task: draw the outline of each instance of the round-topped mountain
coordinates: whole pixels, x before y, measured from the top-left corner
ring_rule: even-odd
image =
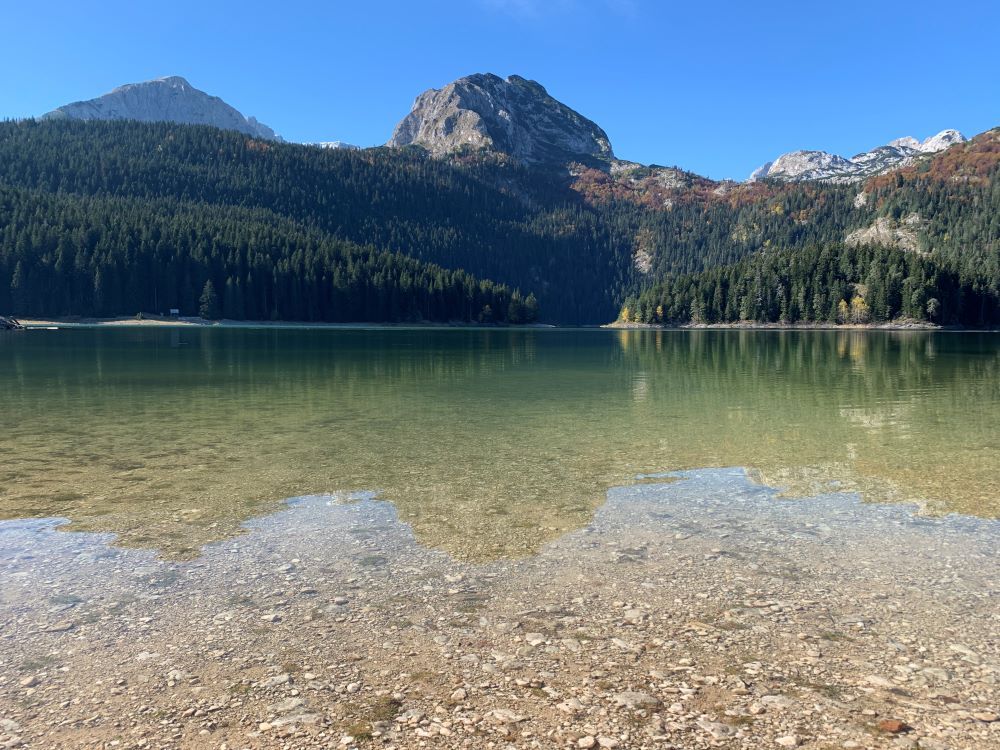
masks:
[[[280,140],[273,130],[252,117],[247,117],[221,99],[195,88],[183,77],[171,76],[149,81],[123,85],[100,97],[65,105],[45,115],[47,119],[64,118],[86,120],[134,120],[148,122],[162,121],[211,126],[240,132],[257,138]]]
[[[429,89],[417,98],[409,115],[400,122],[387,145],[399,147],[410,145],[420,145],[438,157],[468,148],[506,154],[526,163],[543,164],[563,164],[573,161],[609,160],[614,158],[610,142],[605,132],[596,124],[554,98],[537,82],[513,75],[505,79],[493,74],[475,74],[458,79],[440,89]]]

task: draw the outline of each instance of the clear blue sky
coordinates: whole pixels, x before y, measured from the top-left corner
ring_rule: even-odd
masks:
[[[744,178],[754,167],[782,152],[806,147],[850,155],[906,134],[922,138],[951,126],[969,135],[1000,124],[1000,1],[968,2],[736,2],[645,0],[395,0],[221,3],[210,0],[168,2],[35,0],[5,4],[0,62],[0,117],[38,116],[66,102],[95,97],[119,84],[176,74],[259,119],[291,141],[344,140],[367,146],[384,142],[419,92],[472,72],[514,73],[540,81],[554,95],[605,128],[619,157],[648,163],[675,164],[715,178]]]

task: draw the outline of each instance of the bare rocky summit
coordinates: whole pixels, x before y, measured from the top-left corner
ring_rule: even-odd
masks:
[[[945,130],[921,142],[910,136],[897,139],[883,146],[855,155],[850,159],[823,151],[800,150],[783,154],[773,161],[763,165],[750,175],[750,182],[765,178],[787,181],[814,180],[832,182],[855,182],[908,165],[921,155],[935,153],[967,140],[961,133],[955,130]]]
[[[555,99],[539,83],[514,75],[504,79],[492,74],[474,74],[457,80],[440,89],[430,89],[417,98],[409,115],[400,122],[387,145],[396,147],[420,145],[438,157],[466,149],[491,151],[508,155],[525,163],[560,164],[577,161],[606,161],[614,158],[610,142],[605,132],[596,124]]]
[[[353,144],[338,140],[333,141],[328,141],[318,142],[305,145],[311,145],[330,150],[346,150],[350,151],[361,150],[361,147]]]
[[[86,120],[133,120],[147,122],[167,121],[185,124],[206,125],[239,132],[258,138],[280,140],[273,130],[252,117],[247,117],[221,99],[195,88],[183,77],[171,76],[144,82],[123,85],[104,95],[94,99],[67,104],[45,115],[46,119],[64,118]]]

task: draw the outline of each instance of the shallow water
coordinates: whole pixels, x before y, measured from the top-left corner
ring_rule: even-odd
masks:
[[[887,332],[436,330],[71,329],[0,336],[0,518],[64,517],[72,529],[115,532],[121,545],[147,548],[169,557],[192,557],[205,543],[240,533],[242,521],[278,507],[282,497],[373,489],[394,503],[420,543],[471,561],[532,554],[546,541],[587,525],[610,487],[629,484],[636,475],[710,466],[744,466],[757,481],[803,498],[832,490],[859,492],[865,501],[917,503],[933,513],[952,512],[996,518],[1000,508],[1000,335]]]

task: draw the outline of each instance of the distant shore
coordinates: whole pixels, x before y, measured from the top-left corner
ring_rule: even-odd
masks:
[[[844,324],[805,322],[789,323],[772,323],[745,321],[729,323],[666,325],[615,321],[602,327],[610,329],[689,330],[837,330],[946,331],[997,330],[995,329],[968,329],[960,327],[946,326],[920,321],[898,321],[879,323],[854,323]]]
[[[750,322],[670,325],[624,322],[618,321],[598,326],[567,326],[539,323],[513,326],[458,322],[355,322],[347,323],[288,321],[212,320],[196,317],[145,316],[141,318],[133,317],[89,318],[19,318],[18,322],[26,328],[81,327],[169,327],[284,328],[360,329],[373,328],[494,328],[539,329],[574,328],[630,330],[859,330],[912,331],[996,332],[999,328],[965,328],[958,326],[943,326],[922,321],[897,321],[881,323],[852,324],[810,323],[772,323]]]
[[[354,329],[395,327],[404,328],[469,328],[486,327],[527,329],[532,328],[556,328],[554,325],[538,323],[512,326],[504,325],[490,326],[477,323],[453,322],[353,322],[347,323],[291,321],[211,320],[198,317],[182,317],[145,315],[141,318],[132,317],[91,318],[87,317],[57,318],[18,318],[19,323],[26,328],[78,327],[187,327],[264,328],[309,328]]]

